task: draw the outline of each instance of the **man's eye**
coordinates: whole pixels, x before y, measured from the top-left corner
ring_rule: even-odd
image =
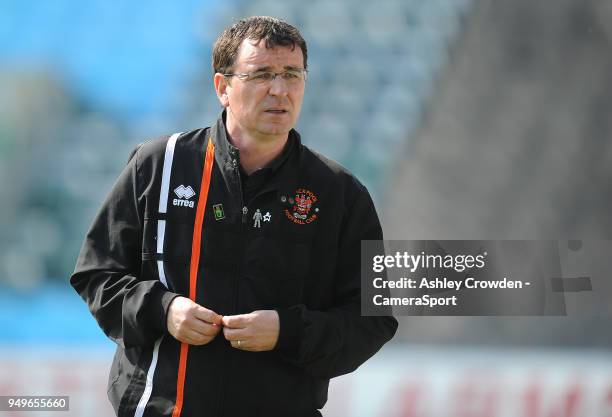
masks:
[[[283,78],[287,80],[295,80],[299,78],[300,77],[299,73],[298,73],[294,71],[287,71],[282,74]]]
[[[274,75],[273,73],[269,72],[257,72],[259,73],[255,73],[252,75],[252,79],[259,81],[269,81],[273,79]]]

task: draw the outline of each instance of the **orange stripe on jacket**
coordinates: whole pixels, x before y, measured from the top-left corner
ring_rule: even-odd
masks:
[[[189,298],[195,302],[196,294],[197,275],[198,273],[201,249],[201,238],[205,211],[212,173],[212,169],[214,161],[214,143],[210,137],[207,147],[199,197],[196,212],[194,227],[190,265]],[[182,410],[184,395],[184,389],[186,373],[187,358],[189,345],[185,343],[181,343],[178,374],[177,381],[177,393],[175,405],[173,410],[172,417],[180,417]]]

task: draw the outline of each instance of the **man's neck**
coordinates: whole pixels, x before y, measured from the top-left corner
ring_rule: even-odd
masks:
[[[247,134],[234,126],[229,122],[226,127],[230,143],[240,151],[240,162],[243,169],[248,175],[265,166],[281,153],[288,139],[288,135],[272,137],[256,137]]]

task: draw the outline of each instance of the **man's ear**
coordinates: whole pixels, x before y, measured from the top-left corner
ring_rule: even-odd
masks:
[[[219,100],[223,107],[227,108],[229,105],[229,98],[227,92],[228,87],[229,87],[227,78],[220,73],[215,73],[214,78],[214,84],[215,90]]]

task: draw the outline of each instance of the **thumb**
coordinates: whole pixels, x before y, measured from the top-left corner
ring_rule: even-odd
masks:
[[[221,325],[222,321],[222,316],[221,316],[213,311],[202,306],[198,305],[194,313],[195,317],[211,324]]]

